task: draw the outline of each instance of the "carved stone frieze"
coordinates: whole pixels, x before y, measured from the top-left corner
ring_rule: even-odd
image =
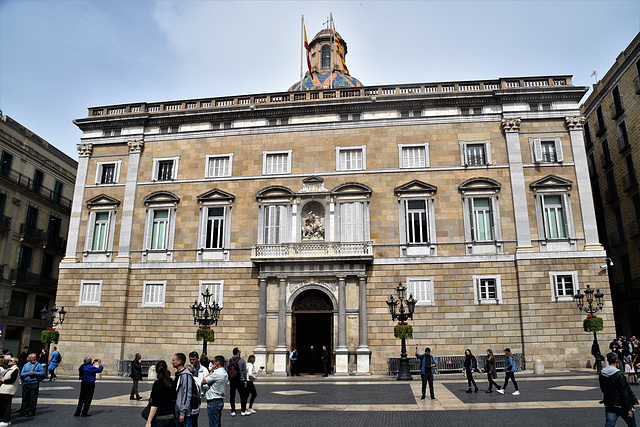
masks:
[[[144,148],[144,141],[142,140],[131,140],[133,141],[128,141],[127,144],[129,148],[129,153],[132,154],[141,154]]]
[[[586,119],[584,116],[574,116],[570,117],[565,117],[565,123],[568,129],[571,130],[583,130]]]
[[[501,123],[503,128],[504,132],[519,132],[520,130],[521,119],[519,118],[503,118]]]
[[[92,153],[93,145],[94,144],[87,143],[83,143],[81,144],[77,144],[77,148],[79,157],[90,157]]]

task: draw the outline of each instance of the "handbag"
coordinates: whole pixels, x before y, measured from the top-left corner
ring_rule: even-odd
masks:
[[[148,404],[143,410],[142,409],[141,415],[143,419],[148,420],[150,414],[151,402],[150,400]]]

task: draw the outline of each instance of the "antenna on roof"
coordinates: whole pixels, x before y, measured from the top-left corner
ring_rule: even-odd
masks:
[[[595,76],[596,83],[598,81],[597,76],[597,71],[595,70],[593,70],[590,77],[594,77]]]

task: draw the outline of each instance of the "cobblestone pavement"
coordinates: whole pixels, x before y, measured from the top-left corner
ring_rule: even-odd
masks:
[[[563,426],[600,426],[604,424],[604,409],[598,402],[601,398],[597,377],[593,371],[579,370],[567,372],[556,372],[536,376],[524,373],[515,374],[522,395],[512,396],[513,386],[510,382],[505,396],[496,393],[486,394],[486,379],[481,375],[476,380],[480,388],[479,393],[466,393],[466,380],[459,374],[437,375],[435,383],[436,400],[420,400],[421,388],[419,376],[410,382],[401,382],[385,377],[337,377],[305,376],[293,378],[265,377],[256,382],[258,394],[254,407],[257,413],[247,417],[231,417],[228,395],[223,413],[223,426],[331,426],[335,425],[370,426],[426,425],[435,426]],[[130,380],[119,378],[103,378],[98,380],[90,418],[73,418],[80,382],[69,377],[41,384],[37,414],[34,418],[23,418],[14,413],[13,425],[57,427],[94,426],[144,426],[144,421],[140,415],[151,390],[151,380],[140,383],[141,394],[145,399],[138,402],[129,400]],[[206,410],[203,405],[201,426],[207,427]],[[13,411],[19,408],[20,398],[14,398]],[[634,392],[640,393],[640,388],[633,387]]]

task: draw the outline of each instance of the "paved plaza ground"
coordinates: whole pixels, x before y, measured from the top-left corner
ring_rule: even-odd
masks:
[[[436,376],[435,385],[436,400],[420,400],[421,390],[419,376],[414,376],[414,381],[404,382],[381,376],[355,377],[339,377],[305,376],[290,378],[263,376],[256,383],[258,394],[254,407],[257,413],[247,417],[231,417],[227,396],[223,413],[223,426],[415,426],[419,425],[442,426],[604,426],[604,409],[598,402],[602,397],[595,372],[588,370],[574,370],[566,372],[549,372],[544,375],[535,375],[526,372],[515,374],[522,395],[513,397],[511,382],[504,396],[497,393],[486,394],[486,376],[480,374],[476,379],[481,390],[477,393],[466,394],[466,380],[459,374],[442,374]],[[59,381],[42,383],[36,418],[22,418],[14,414],[13,425],[57,427],[94,426],[144,426],[140,413],[146,403],[153,382],[144,380],[140,386],[143,401],[129,401],[131,381],[125,378],[104,377],[98,380],[89,418],[73,418],[79,392],[79,380],[69,377],[59,377]],[[14,411],[18,409],[20,398],[15,398]],[[640,387],[633,387],[634,392],[640,396]],[[206,410],[204,406],[201,416],[205,418]],[[208,427],[208,423],[201,422],[201,426]],[[500,374],[498,384],[504,379]],[[620,419],[618,426],[625,425]]]

